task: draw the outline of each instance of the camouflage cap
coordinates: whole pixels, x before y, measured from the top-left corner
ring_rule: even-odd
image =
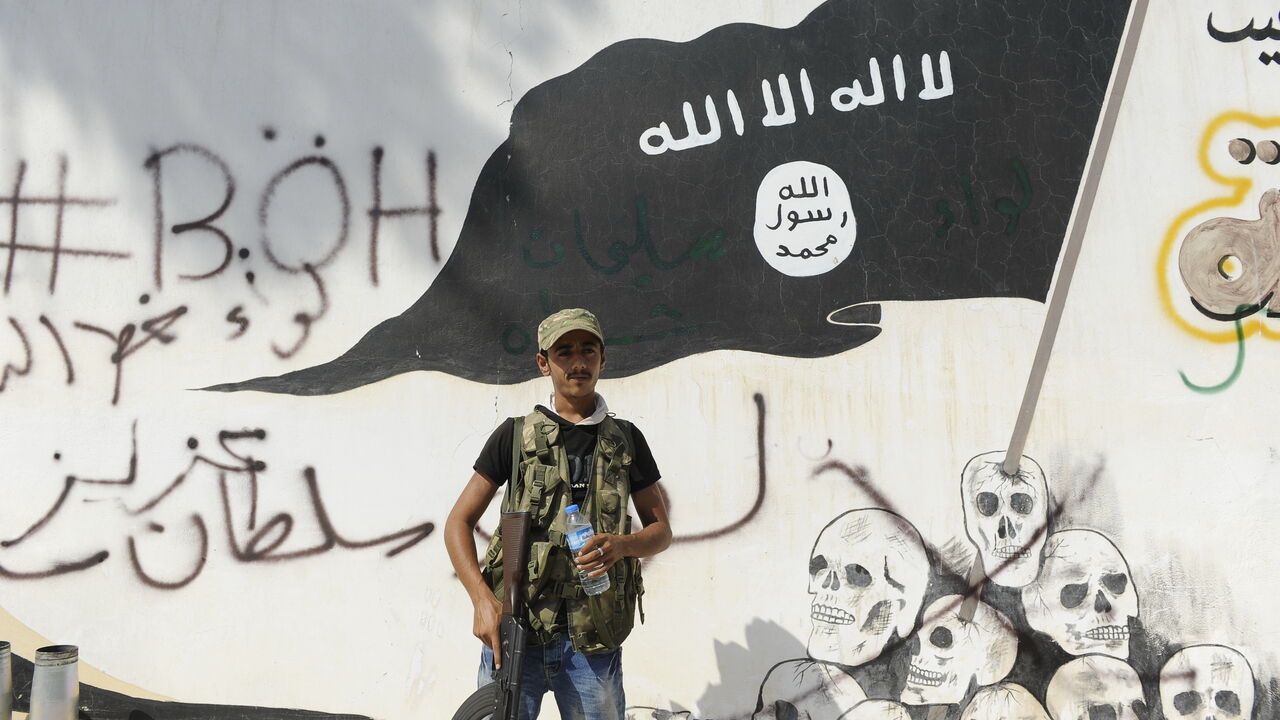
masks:
[[[549,316],[538,325],[538,346],[540,350],[548,350],[563,335],[574,330],[585,330],[596,336],[603,346],[603,334],[598,320],[594,314],[587,310],[579,308],[570,308],[561,310]]]

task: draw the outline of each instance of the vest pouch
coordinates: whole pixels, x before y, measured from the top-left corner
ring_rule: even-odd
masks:
[[[603,653],[619,648],[633,628],[638,603],[640,607],[641,623],[644,618],[641,598],[644,593],[640,558],[626,557],[609,569],[610,588],[598,596],[585,596],[583,602],[570,604],[570,636],[576,650],[585,654]],[[625,534],[631,534],[631,518],[629,514],[624,521]]]
[[[601,483],[595,494],[596,499],[599,505],[597,514],[598,520],[596,531],[602,533],[619,534],[619,527],[618,518],[620,514],[626,512],[621,494],[605,483]]]
[[[500,533],[495,533],[490,542],[480,566],[480,570],[482,577],[499,598],[502,594],[503,576],[502,570],[503,556],[501,537]]]
[[[593,596],[584,596],[582,600],[570,604],[569,623],[569,634],[575,651],[588,655],[604,653],[617,649],[627,635],[613,619],[613,609],[620,589],[614,584],[606,592]],[[611,569],[610,576],[612,582],[613,574]]]
[[[528,610],[527,618],[530,626],[529,644],[542,645],[552,639],[551,630],[564,623],[561,615],[564,599],[562,591],[569,577],[565,557],[567,553],[552,540],[532,541],[527,569],[526,599]]]
[[[619,601],[615,604],[614,611],[616,622],[628,632],[634,625],[636,610],[639,605],[641,623],[644,619],[642,599],[644,592],[640,558],[626,557],[614,567],[620,569],[618,581],[623,590]],[[626,534],[631,534],[632,526],[632,518],[629,514],[625,516],[624,525]]]
[[[549,541],[535,541],[530,544],[529,557],[527,568],[527,600],[531,605],[541,595],[553,578],[549,561],[554,544]]]
[[[533,463],[527,466],[525,479],[528,496],[527,507],[530,511],[533,524],[539,527],[550,527],[558,511],[556,493],[561,480],[557,467],[537,463]]]
[[[570,604],[570,636],[576,651],[586,654],[596,654],[611,651],[620,647],[633,628],[637,600],[642,591],[642,586],[639,582],[639,562],[637,558],[626,558],[609,569],[610,588],[599,595],[584,597],[582,601]]]

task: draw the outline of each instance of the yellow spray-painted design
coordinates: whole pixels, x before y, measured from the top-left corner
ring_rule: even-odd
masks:
[[[1249,177],[1228,177],[1216,171],[1211,163],[1209,154],[1212,141],[1223,128],[1232,123],[1245,123],[1262,130],[1280,127],[1280,116],[1261,116],[1241,111],[1230,111],[1217,116],[1207,127],[1200,142],[1198,157],[1202,169],[1212,180],[1233,189],[1229,195],[1208,199],[1183,211],[1172,221],[1163,238],[1156,267],[1158,289],[1161,303],[1167,313],[1177,325],[1193,335],[1210,341],[1222,343],[1238,342],[1237,330],[1246,338],[1259,333],[1271,339],[1280,339],[1280,332],[1272,331],[1258,318],[1248,320],[1239,328],[1229,328],[1219,331],[1206,330],[1196,326],[1183,317],[1175,308],[1167,271],[1174,247],[1191,220],[1213,209],[1235,207],[1243,204],[1254,183]]]

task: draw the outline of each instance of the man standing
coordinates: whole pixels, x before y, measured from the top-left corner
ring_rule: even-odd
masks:
[[[619,648],[633,624],[635,606],[643,592],[638,558],[654,555],[669,547],[672,534],[658,484],[660,474],[643,434],[633,424],[615,419],[595,388],[605,361],[603,335],[595,315],[583,309],[566,309],[549,316],[539,326],[536,365],[552,382],[551,400],[526,416],[508,419],[492,433],[474,466],[474,472],[452,510],[445,525],[445,542],[455,570],[474,606],[473,632],[483,643],[479,684],[492,681],[502,607],[495,590],[502,577],[501,547],[496,536],[480,564],[472,533],[499,488],[505,486],[503,511],[528,510],[532,516],[529,571],[525,587],[531,638],[525,655],[520,717],[525,720],[537,718],[544,693],[551,690],[564,720],[622,720],[625,706]],[[573,503],[584,509],[594,526],[595,536],[574,556],[565,541],[565,508]],[[608,573],[612,586],[588,604],[577,576],[582,569],[596,577]],[[631,534],[627,504],[633,504],[643,528]]]

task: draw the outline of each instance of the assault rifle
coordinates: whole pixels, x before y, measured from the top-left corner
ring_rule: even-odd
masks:
[[[490,717],[494,720],[518,720],[519,715],[522,672],[528,629],[525,622],[524,582],[528,555],[528,538],[531,521],[529,511],[501,513],[500,529],[503,557],[503,608],[500,629],[500,650],[495,648],[495,656],[501,657],[500,666],[494,672],[494,682],[477,690],[465,700],[453,716],[453,720],[480,720]]]

